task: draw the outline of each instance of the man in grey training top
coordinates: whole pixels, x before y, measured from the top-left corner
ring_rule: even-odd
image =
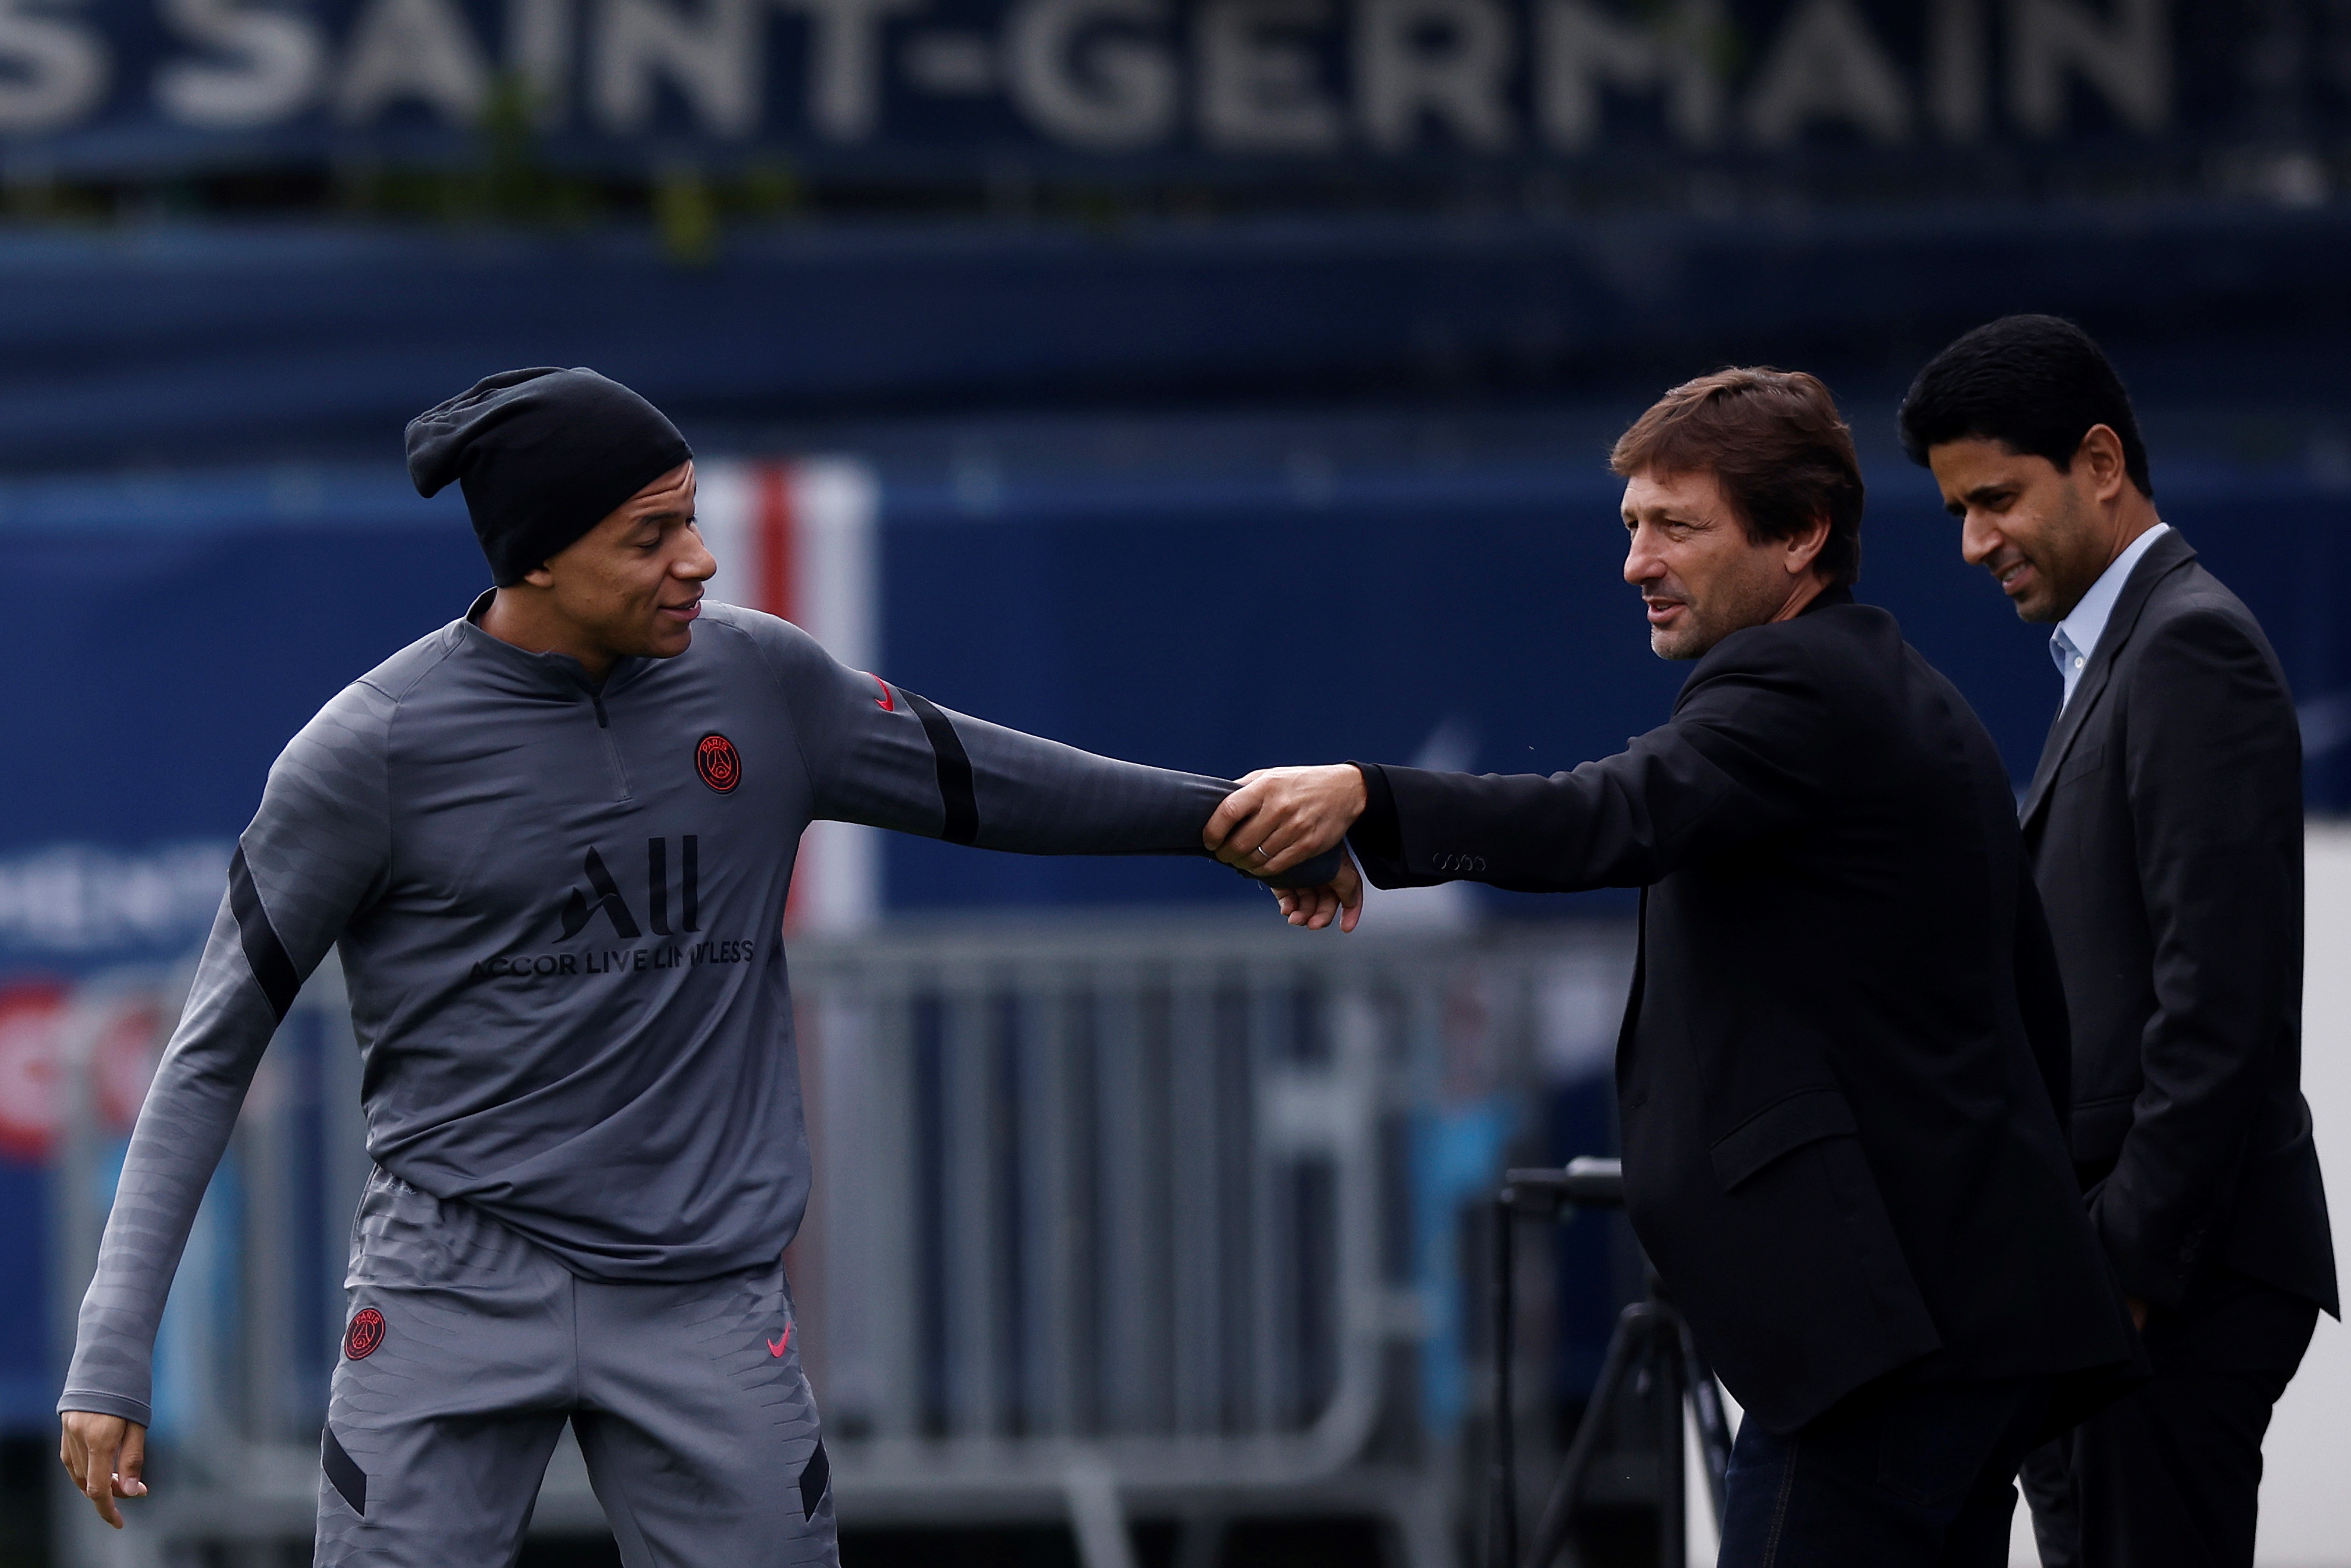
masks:
[[[747,1565],[836,1562],[829,1476],[779,1258],[802,1217],[810,1179],[779,929],[799,835],[811,819],[847,820],[1001,850],[1061,853],[1201,853],[1202,828],[1231,784],[1106,759],[959,716],[833,660],[788,622],[702,599],[714,565],[695,528],[693,455],[666,419],[630,391],[582,369],[496,375],[411,423],[410,470],[424,495],[459,481],[496,582],[461,620],[409,646],[339,694],[287,747],[232,860],[228,893],[131,1143],[61,1400],[63,1460],[102,1516],[120,1526],[116,1499],[140,1496],[153,1339],[173,1270],[262,1051],[310,969],[340,944],[360,1051],[371,1159],[350,1263],[350,1314],[323,1436],[316,1563],[486,1568],[512,1562],[559,1430],[571,1421],[626,1563]],[[1327,863],[1281,880],[1327,883]]]

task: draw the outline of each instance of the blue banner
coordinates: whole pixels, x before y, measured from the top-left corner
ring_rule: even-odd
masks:
[[[2328,171],[2309,151],[2351,124],[2351,26],[2343,8],[2204,0],[0,0],[0,126],[13,174],[139,172],[282,161],[464,156],[497,125],[575,164],[648,170],[684,161],[788,160],[798,166],[998,180],[1043,169],[1402,177],[1437,164],[1555,165],[1625,181],[1627,199],[1705,198],[1705,189],[1650,183],[1676,168],[1852,152],[1867,170],[1938,165],[1963,181],[2013,180],[2018,163],[1983,161],[1987,150],[2095,147],[2103,162],[2161,174],[2183,149],[2246,149],[2244,180],[2285,201],[2324,198]]]

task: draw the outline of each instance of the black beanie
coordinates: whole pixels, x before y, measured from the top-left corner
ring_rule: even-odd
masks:
[[[473,525],[498,586],[512,586],[586,533],[653,480],[691,459],[692,450],[667,418],[634,392],[590,370],[541,367],[500,372],[413,419],[405,432],[409,473],[418,491],[429,498],[453,481],[460,482]]]

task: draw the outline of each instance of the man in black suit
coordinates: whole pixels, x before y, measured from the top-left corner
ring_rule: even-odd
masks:
[[[2156,514],[2146,454],[2124,386],[2095,343],[2070,322],[2030,315],[2004,319],[1963,336],[1920,372],[1899,415],[1905,446],[1932,470],[1972,563],[1988,567],[2027,622],[2050,623],[2064,696],[2022,810],[2026,852],[2050,919],[2073,1021],[2071,1149],[2098,1235],[2143,1334],[2155,1381],[2033,1458],[2025,1475],[2044,1565],[2219,1568],[2252,1563],[2262,1433],[2323,1310],[2339,1312],[2329,1228],[2309,1113],[2299,1088],[2304,901],[2300,742],[2295,714],[2279,663],[2254,618]]]
[[[1617,1055],[1627,1209],[1651,1260],[1746,1416],[1733,1454],[1723,1564],[1970,1568],[2004,1563],[2017,1464],[2031,1445],[2072,1419],[2131,1356],[2128,1323],[2078,1202],[2061,1127],[2065,1019],[2041,915],[2023,868],[2008,778],[1991,741],[1958,692],[1904,642],[1892,616],[1854,601],[1864,491],[1849,434],[1822,383],[1804,374],[1739,369],[1677,387],[1629,430],[1614,450],[1631,547],[1623,575],[1641,591],[1656,653],[1696,663],[1669,721],[1615,756],[1553,777],[1477,777],[1357,764],[1253,774],[1210,821],[1209,844],[1234,864],[1284,867],[1345,837],[1380,886],[1473,880],[1526,891],[1642,886],[1641,951]],[[1283,900],[1295,924],[1353,923],[1361,890],[1350,865],[1337,884]]]

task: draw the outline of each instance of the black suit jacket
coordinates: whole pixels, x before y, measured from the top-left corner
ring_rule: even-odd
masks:
[[[1644,885],[1640,954],[1617,1061],[1627,1207],[1637,1235],[1727,1385],[1771,1429],[1792,1430],[1862,1385],[1905,1365],[1958,1375],[2066,1375],[2074,1392],[2134,1356],[2127,1321],[2084,1213],[2059,1120],[2066,1026],[2048,941],[2022,859],[2011,786],[1992,742],[1957,690],[1904,643],[1893,617],[1834,590],[1791,622],[1735,632],[1696,664],[1667,722],[1616,756],[1545,779],[1366,768],[1373,805],[1350,838],[1373,881],[1384,887],[1467,878],[1529,891]]]
[[[2175,1306],[2199,1269],[2220,1264],[2339,1312],[2328,1220],[2308,1109],[2299,1088],[2304,912],[2302,764],[2297,719],[2281,668],[2257,622],[2174,530],[2155,540],[2130,574],[2074,695],[2054,723],[2022,810],[2026,849],[2050,918],[2074,1021],[2072,1147],[2101,1239],[2127,1293]]]

